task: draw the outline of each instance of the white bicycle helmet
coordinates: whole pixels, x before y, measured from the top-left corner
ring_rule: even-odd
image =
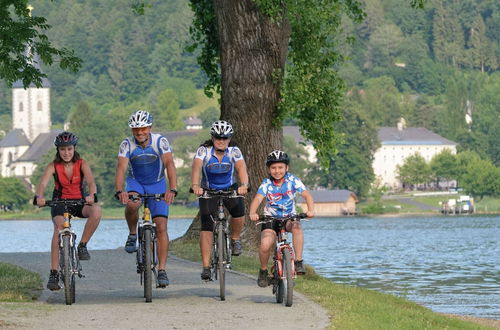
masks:
[[[231,137],[234,133],[232,125],[228,122],[226,121],[220,120],[213,123],[210,131],[212,136],[216,138],[227,138]]]
[[[148,112],[143,110],[139,110],[135,112],[129,117],[128,125],[132,128],[139,128],[148,127],[152,126],[153,120],[153,116]]]

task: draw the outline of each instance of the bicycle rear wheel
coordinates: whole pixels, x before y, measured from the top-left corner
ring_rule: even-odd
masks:
[[[70,235],[64,235],[63,238],[63,248],[62,246],[63,262],[62,273],[64,282],[65,296],[65,301],[67,305],[71,305],[74,301],[75,296],[75,292],[74,275],[72,271],[72,263],[70,253],[71,246],[70,245]]]
[[[143,232],[144,242],[144,274],[143,272],[144,278],[144,296],[146,302],[152,302],[152,274],[153,276],[152,269],[152,250],[153,246],[152,241],[151,228],[144,228]]]
[[[283,303],[288,307],[292,306],[293,302],[293,285],[294,287],[293,279],[292,260],[290,251],[287,247],[282,250],[283,256],[283,299]]]
[[[218,270],[218,275],[220,287],[220,295],[221,301],[225,301],[225,270],[226,270],[224,262],[225,258],[225,254],[227,254],[226,249],[226,235],[223,227],[221,223],[219,223],[218,228],[217,236],[218,254],[217,266]]]

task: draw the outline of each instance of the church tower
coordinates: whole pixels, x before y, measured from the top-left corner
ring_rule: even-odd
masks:
[[[33,142],[38,135],[42,133],[46,133],[50,132],[51,125],[50,106],[50,81],[46,78],[42,78],[42,86],[39,88],[32,84],[25,89],[21,80],[18,81],[13,84],[12,89],[13,93],[12,97],[13,121],[13,129],[22,129],[30,142]],[[38,54],[33,54],[33,65],[40,70],[40,60]],[[32,51],[28,47],[27,52]]]

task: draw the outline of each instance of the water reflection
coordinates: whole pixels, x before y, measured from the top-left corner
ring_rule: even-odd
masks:
[[[500,244],[498,240],[500,232],[500,217],[438,217],[428,218],[345,218],[315,219],[304,224],[306,244],[304,255],[306,262],[312,264],[320,274],[336,282],[364,287],[406,297],[440,312],[472,315],[500,319]]]

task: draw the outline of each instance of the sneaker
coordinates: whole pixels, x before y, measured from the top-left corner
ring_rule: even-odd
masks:
[[[232,240],[232,255],[234,256],[238,256],[242,253],[242,249],[241,242],[240,240]]]
[[[169,285],[169,280],[167,276],[167,274],[165,270],[159,270],[158,273],[158,286],[161,288],[165,287]]]
[[[201,273],[201,279],[205,281],[210,281],[211,279],[211,273],[210,268],[206,267],[204,267]]]
[[[47,287],[49,290],[54,291],[58,290],[61,288],[59,284],[59,272],[56,270],[50,270],[49,281],[48,279]]]
[[[303,264],[303,260],[296,260],[295,263],[295,268],[296,274],[300,275],[304,275],[306,274],[306,270]]]
[[[90,260],[90,256],[85,243],[80,242],[77,248],[79,261],[80,260]]]
[[[257,282],[259,287],[267,287],[269,283],[268,282],[268,270],[266,269],[264,270],[260,269],[259,272],[259,274]]]
[[[137,239],[137,235],[135,234],[129,234],[125,245],[125,251],[129,253],[133,253],[137,251],[137,242],[136,244]]]

